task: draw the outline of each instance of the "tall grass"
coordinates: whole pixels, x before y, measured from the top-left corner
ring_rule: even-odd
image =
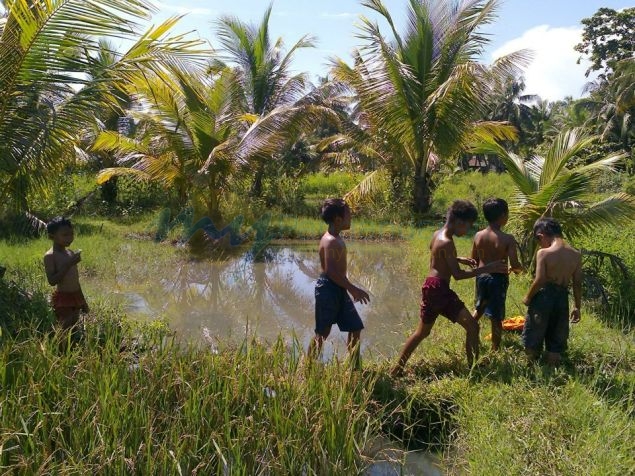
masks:
[[[55,340],[43,334],[21,342],[5,340],[0,347],[0,377],[4,391],[0,429],[0,461],[4,470],[17,474],[49,473],[158,474],[358,474],[364,466],[359,450],[378,430],[377,405],[369,406],[373,377],[350,371],[343,365],[300,364],[296,353],[290,352],[280,340],[269,349],[252,341],[233,349],[227,348],[218,353],[202,348],[178,346],[159,332],[144,333],[144,350],[121,352],[118,331],[111,326],[98,335],[94,321],[87,329],[85,342],[61,355]]]

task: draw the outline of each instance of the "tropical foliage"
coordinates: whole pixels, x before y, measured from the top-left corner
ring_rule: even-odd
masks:
[[[117,175],[128,175],[143,180],[149,180],[161,183],[166,189],[175,191],[178,208],[184,209],[188,202],[203,204],[202,211],[215,220],[220,217],[220,198],[229,185],[229,181],[240,157],[237,149],[239,142],[239,125],[232,111],[231,89],[234,85],[234,74],[231,70],[225,69],[216,74],[214,79],[206,80],[190,75],[175,75],[167,81],[163,78],[138,84],[137,98],[148,105],[147,110],[137,113],[133,116],[138,123],[136,136],[130,139],[121,133],[112,131],[102,132],[93,146],[95,150],[109,150],[118,154],[120,167],[106,168],[99,173],[98,180],[104,182]]]
[[[134,32],[140,31],[138,21],[149,18],[152,4],[144,0],[113,0],[92,2],[61,0],[47,2],[16,0],[4,3],[4,14],[0,27],[0,200],[22,210],[28,209],[27,196],[30,189],[44,189],[47,177],[60,172],[67,163],[74,160],[81,130],[95,122],[95,111],[109,109],[114,103],[113,92],[125,88],[126,84],[147,72],[159,74],[166,61],[173,67],[186,69],[185,64],[196,60],[198,41],[191,41],[182,36],[168,37],[168,31],[178,19],[173,18],[149,30],[140,37]],[[100,53],[100,40],[103,36],[137,40],[110,68],[95,69],[95,64]]]
[[[366,44],[354,53],[354,67],[341,60],[334,61],[334,78],[349,86],[359,101],[359,126],[347,129],[348,141],[339,136],[336,140],[363,149],[367,155],[375,156],[391,173],[407,168],[414,182],[412,202],[415,213],[429,210],[432,182],[429,168],[435,161],[455,159],[470,141],[476,129],[493,137],[512,137],[510,130],[493,123],[476,123],[490,90],[491,78],[500,75],[507,77],[516,73],[526,56],[523,52],[501,58],[490,71],[476,61],[488,41],[478,29],[494,20],[498,0],[474,0],[460,3],[409,0],[407,32],[399,33],[390,13],[381,0],[368,0],[363,5],[380,14],[390,26],[393,41],[386,40],[376,23],[364,18],[359,36]]]
[[[240,86],[240,95],[237,107],[241,110],[243,117],[252,123],[252,127],[272,136],[276,135],[276,140],[268,140],[268,146],[262,144],[252,151],[251,158],[253,177],[251,191],[254,196],[261,196],[266,162],[284,152],[306,131],[315,123],[315,119],[329,114],[328,110],[319,107],[309,101],[301,101],[305,96],[308,84],[307,73],[294,74],[291,70],[292,59],[298,49],[314,47],[314,39],[308,35],[303,36],[285,52],[283,39],[279,38],[272,43],[269,33],[269,20],[273,6],[269,5],[259,25],[250,25],[232,16],[222,16],[218,22],[218,35],[224,54],[223,60],[234,66],[237,74],[236,80]]]
[[[504,163],[516,189],[512,213],[526,258],[531,259],[535,246],[532,234],[533,225],[540,217],[554,217],[560,222],[566,235],[572,238],[591,234],[601,226],[606,225],[618,226],[635,217],[635,197],[622,193],[612,195],[600,201],[596,201],[592,193],[594,185],[602,173],[612,173],[626,155],[622,153],[613,153],[600,159],[585,163],[577,160],[586,149],[600,138],[589,135],[578,129],[564,131],[556,137],[544,157],[534,156],[526,161],[521,157],[504,149],[498,143],[485,139],[476,150],[498,155]]]

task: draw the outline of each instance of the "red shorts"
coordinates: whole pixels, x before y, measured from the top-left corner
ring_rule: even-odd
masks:
[[[450,289],[449,282],[439,277],[427,277],[422,286],[422,297],[420,309],[420,317],[423,322],[429,324],[433,324],[440,313],[451,321],[456,322],[461,311],[465,309],[465,305],[454,291]]]
[[[65,308],[75,308],[79,309],[86,305],[86,302],[83,294],[81,290],[73,292],[56,291],[53,292],[51,301],[54,311]]]

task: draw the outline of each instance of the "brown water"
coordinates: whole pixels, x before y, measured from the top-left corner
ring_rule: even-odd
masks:
[[[231,339],[238,341],[246,335],[256,335],[271,342],[280,335],[290,343],[294,337],[305,347],[313,336],[314,322],[314,284],[320,272],[317,244],[284,243],[267,248],[267,259],[259,262],[253,260],[248,250],[229,259],[190,261],[166,271],[164,276],[148,276],[144,283],[119,283],[128,311],[134,315],[146,318],[165,318],[173,329],[186,338],[211,340],[221,342]],[[376,243],[348,242],[348,278],[370,292],[371,302],[367,305],[356,304],[365,326],[362,336],[362,352],[367,355],[391,357],[399,350],[406,336],[417,324],[420,284],[408,267],[406,246],[396,243]],[[341,333],[335,325],[324,349],[325,358],[344,354],[346,334]]]

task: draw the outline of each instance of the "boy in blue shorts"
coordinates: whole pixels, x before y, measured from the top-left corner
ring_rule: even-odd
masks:
[[[368,293],[350,282],[347,277],[347,258],[345,242],[340,235],[341,231],[350,229],[351,221],[351,210],[343,199],[326,199],[321,210],[321,217],[328,225],[328,229],[321,238],[319,246],[319,254],[322,273],[316,284],[315,291],[315,336],[309,349],[309,355],[315,355],[320,353],[324,341],[329,335],[333,324],[337,324],[340,330],[348,333],[347,345],[355,366],[359,366],[359,343],[361,331],[364,327],[360,317],[355,308],[353,300],[365,304],[369,302],[369,297]]]
[[[503,232],[502,228],[507,224],[509,216],[508,204],[505,200],[498,198],[491,198],[486,200],[482,207],[484,215],[489,224],[487,228],[476,233],[474,239],[471,258],[477,261],[479,267],[492,262],[503,262],[511,264],[509,271],[518,273],[522,272],[523,268],[518,258],[516,239],[511,235]],[[505,303],[509,280],[508,273],[487,273],[476,276],[476,302],[474,314],[474,319],[479,320],[482,315],[486,315],[491,321],[492,350],[495,351],[499,349],[502,333],[502,322],[505,317]]]

